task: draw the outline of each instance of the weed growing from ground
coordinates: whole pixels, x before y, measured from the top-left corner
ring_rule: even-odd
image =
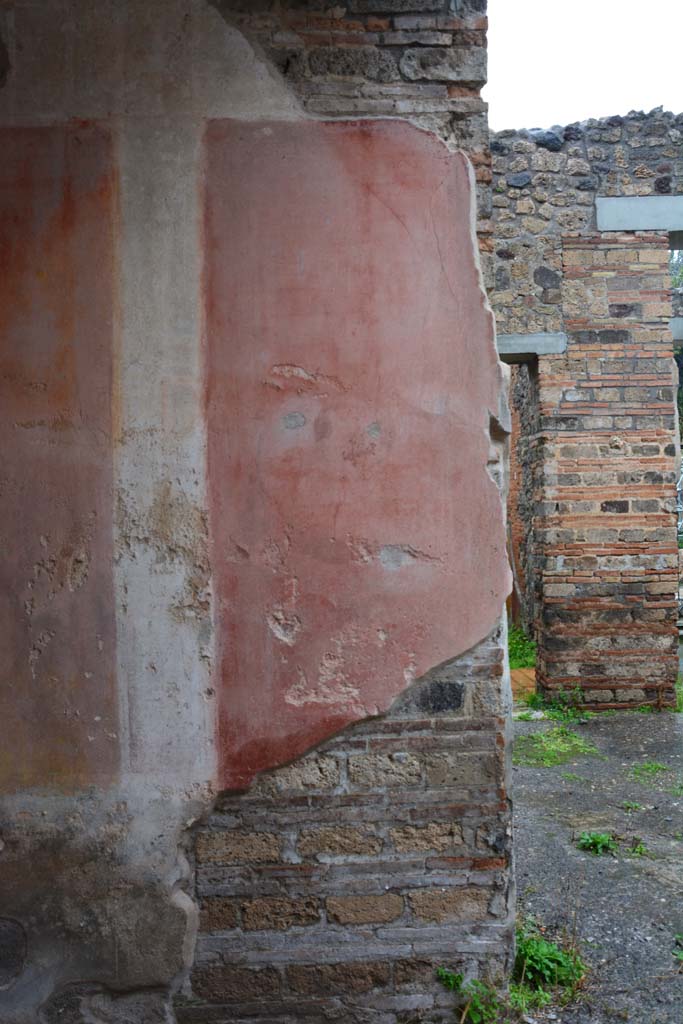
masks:
[[[632,840],[632,844],[630,849],[628,852],[630,856],[638,858],[643,857],[650,857],[652,856],[651,852],[643,841],[637,837]]]
[[[510,1024],[523,1018],[530,1012],[547,1006],[556,999],[564,1005],[575,997],[586,972],[586,966],[575,947],[571,945],[561,946],[547,939],[540,928],[531,918],[517,929],[517,951],[507,1001],[500,997],[494,985],[478,980],[464,982],[464,976],[443,968],[438,968],[436,974],[439,981],[459,998],[458,1017],[459,1024]]]
[[[510,982],[509,991],[509,1000],[511,1008],[520,1014],[526,1016],[532,1011],[540,1009],[550,1004],[553,998],[552,993],[540,988],[536,990],[531,988],[525,983]]]
[[[568,762],[581,755],[598,755],[597,748],[564,726],[560,726],[547,731],[518,737],[515,742],[513,752],[513,764],[534,767],[551,767]]]
[[[464,983],[464,976],[440,967],[436,972],[438,980],[448,989],[460,997],[464,1005],[460,1019],[460,1024],[501,1024],[502,1020],[501,1015],[504,1009],[495,988],[491,985],[476,979]]]
[[[581,706],[585,700],[585,693],[580,687],[576,687],[571,691],[561,690],[551,699],[535,692],[526,696],[524,703],[530,708],[542,711],[545,717],[551,720],[567,722],[575,722],[581,720],[585,720],[596,717],[595,713],[583,710]]]
[[[638,802],[626,800],[621,805],[622,809],[628,813],[636,812],[642,809],[642,805]]]
[[[632,767],[630,773],[633,779],[642,784],[647,784],[653,782],[662,774],[671,770],[669,767],[658,762],[651,761],[646,761]]]
[[[585,831],[581,833],[577,843],[578,848],[598,856],[609,854],[614,855],[619,849],[617,842],[612,834],[593,831]]]
[[[563,949],[557,944],[545,938],[538,926],[533,921],[526,921],[524,925],[517,930],[517,947],[513,979],[535,991],[557,988],[561,988],[565,999],[571,998],[575,993],[586,972],[586,967],[576,949],[572,947]]]
[[[517,714],[516,719],[520,721],[531,721],[535,719],[531,711],[524,711]]]
[[[511,626],[508,633],[508,647],[510,668],[514,669],[535,667],[536,661],[536,645],[534,641],[526,635],[522,629],[516,626]]]
[[[675,712],[679,713],[683,713],[683,675],[679,675],[675,686],[676,696]]]

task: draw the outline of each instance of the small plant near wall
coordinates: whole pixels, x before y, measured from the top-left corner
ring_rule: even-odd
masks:
[[[453,992],[460,997],[464,1004],[460,1018],[460,1024],[502,1024],[501,1014],[504,1010],[504,1006],[493,986],[477,979],[465,982],[463,974],[456,974],[440,966],[437,970],[437,978],[448,990]]]
[[[515,626],[511,626],[508,635],[508,646],[510,669],[530,668],[535,667],[536,661],[536,645],[534,641],[526,635],[520,627]]]
[[[628,855],[632,857],[639,858],[645,857],[650,858],[652,857],[652,853],[644,842],[637,837],[634,837],[631,843],[631,847],[628,851]]]
[[[518,926],[516,936],[517,951],[507,1000],[501,996],[494,985],[477,979],[465,982],[463,975],[441,967],[436,972],[438,980],[457,997],[456,1020],[461,1024],[513,1024],[526,1019],[529,1013],[547,1007],[552,1003],[566,1004],[575,998],[586,973],[587,969],[575,945],[566,942],[559,944],[548,939],[539,925],[529,917]]]
[[[513,976],[515,981],[526,986],[536,992],[547,992],[551,990],[560,990],[557,994],[561,1002],[566,1002],[575,996],[580,984],[585,976],[587,969],[574,943],[559,944],[548,939],[539,925],[532,919],[527,919],[517,930],[517,949]]]
[[[585,695],[583,689],[577,686],[570,691],[561,690],[551,698],[537,693],[528,694],[524,701],[528,707],[538,711],[542,711],[546,719],[567,722],[584,721],[597,717],[594,712],[586,711],[582,707],[585,701]]]

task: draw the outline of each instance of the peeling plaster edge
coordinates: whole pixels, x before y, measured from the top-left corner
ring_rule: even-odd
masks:
[[[320,120],[304,109],[300,99],[282,74],[269,58],[261,45],[253,36],[248,27],[236,24],[235,13],[230,7],[230,0],[204,0],[207,6],[223,21],[230,31],[239,35],[249,47],[256,63],[261,67],[275,87],[286,93],[292,109],[278,113],[267,113],[261,118],[251,112],[238,113],[233,116],[233,120],[274,120],[281,121]]]
[[[398,704],[407,700],[412,692],[420,688],[439,672],[455,666],[458,661],[470,657],[482,645],[495,639],[496,632],[504,630],[499,646],[504,655],[504,666],[502,691],[504,698],[501,716],[490,715],[511,722],[512,699],[507,646],[507,617],[504,601],[500,613],[482,636],[463,651],[429,667],[396,695],[360,717],[340,726],[283,761],[265,768],[256,770],[247,782],[238,786],[220,786],[213,795],[211,808],[186,827],[190,833],[202,825],[211,814],[216,803],[227,795],[247,795],[260,778],[294,765],[311,754],[321,749],[326,744],[351,731],[357,726],[387,717]],[[442,716],[432,715],[435,719]]]

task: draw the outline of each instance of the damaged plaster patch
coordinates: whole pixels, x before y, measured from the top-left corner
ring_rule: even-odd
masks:
[[[418,550],[410,545],[392,545],[383,545],[379,551],[379,560],[383,567],[389,570],[394,571],[419,561],[424,562],[437,562],[442,560],[437,557]]]
[[[289,646],[295,645],[297,635],[301,628],[301,620],[295,615],[289,615],[281,608],[274,608],[267,614],[267,622],[270,630],[277,639]]]
[[[119,493],[117,508],[118,545],[132,558],[136,559],[136,549],[152,550],[155,557],[155,566],[161,571],[179,565],[184,569],[184,582],[170,608],[171,614],[178,622],[209,620],[211,603],[207,516],[205,511],[194,504],[183,491],[174,489],[168,480],[157,483],[150,507],[143,511],[136,509],[132,501],[123,493]]]
[[[297,666],[297,679],[285,692],[284,699],[289,705],[301,707],[310,704],[329,705],[347,705],[357,710],[359,714],[365,715],[359,688],[349,681],[355,647],[364,643],[363,633],[354,627],[349,627],[330,639],[330,647],[321,657],[317,666],[317,679],[311,681],[302,666]]]
[[[325,705],[344,705],[359,709],[358,714],[363,717],[366,713],[361,704],[360,690],[345,680],[342,672],[344,660],[339,656],[329,653],[324,655],[319,668],[319,677],[316,684],[311,685],[305,672],[300,666],[297,670],[298,678],[285,693],[284,698],[287,704],[298,707],[314,704]]]
[[[346,540],[353,561],[360,564],[369,564],[376,560],[386,569],[390,571],[396,571],[420,562],[440,563],[444,560],[436,555],[429,554],[409,544],[387,544],[379,546],[365,539],[348,536]]]
[[[306,419],[305,415],[299,412],[291,412],[283,415],[282,422],[284,427],[289,430],[302,428],[306,423]]]
[[[309,370],[296,364],[285,363],[272,365],[268,378],[263,382],[279,391],[294,390],[298,394],[315,393],[320,397],[325,397],[330,390],[337,392],[347,392],[350,388],[336,376],[327,374],[319,370]]]

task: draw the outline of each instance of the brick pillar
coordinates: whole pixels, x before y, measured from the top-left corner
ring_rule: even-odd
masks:
[[[539,632],[538,678],[541,689],[550,693],[582,687],[586,704],[607,707],[673,703],[677,668],[676,596],[678,559],[675,519],[675,463],[672,340],[667,324],[671,315],[666,236],[609,233],[588,238],[564,238],[563,316],[569,342],[566,355],[543,360],[540,375],[540,427],[543,452],[542,499],[537,502],[536,534],[543,547],[541,565],[542,610]]]

